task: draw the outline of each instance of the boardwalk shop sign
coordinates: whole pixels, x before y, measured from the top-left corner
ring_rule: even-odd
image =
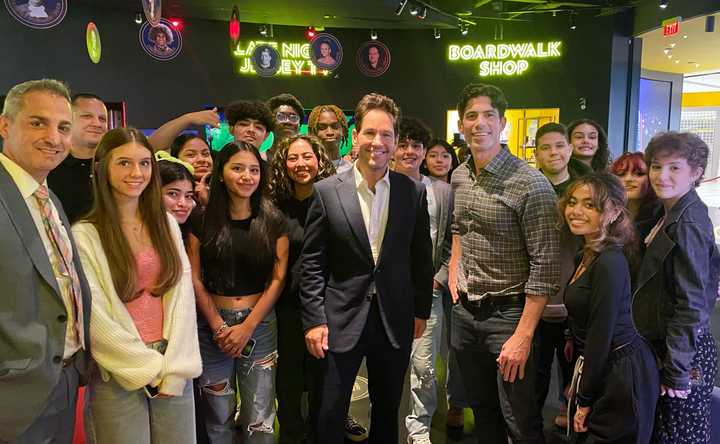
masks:
[[[478,62],[478,72],[480,77],[503,76],[517,76],[525,73],[536,59],[560,58],[562,47],[562,41],[549,41],[547,42],[529,42],[494,44],[481,44],[473,45],[469,44],[459,45],[453,44],[448,46],[447,58],[451,62]]]

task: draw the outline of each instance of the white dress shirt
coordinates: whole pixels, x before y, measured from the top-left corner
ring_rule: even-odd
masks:
[[[433,180],[427,176],[421,175],[421,182],[425,185],[427,194],[428,211],[430,224],[430,233],[433,246],[437,245],[436,244],[438,232],[438,219],[439,215],[437,211],[438,210],[433,185]]]
[[[376,265],[378,261],[387,223],[389,207],[389,193],[390,191],[389,168],[385,174],[375,185],[375,193],[370,189],[368,183],[361,174],[357,166],[357,161],[353,167],[355,178],[357,192],[364,223],[370,243],[373,259]]]
[[[32,176],[4,154],[0,153],[0,162],[10,175],[22,196],[32,217],[49,259],[67,312],[66,337],[63,358],[67,359],[80,349],[80,346],[75,329],[74,306],[74,298],[72,294],[72,279],[57,272],[60,268],[58,264],[62,260],[57,254],[48,236],[42,220],[42,216],[38,201],[32,194],[41,186]],[[49,202],[52,212],[52,217],[67,245],[71,245],[66,227],[62,223],[57,210],[51,198]],[[82,306],[77,308],[82,311]],[[47,182],[43,183],[47,188]],[[72,256],[76,253],[71,251]]]

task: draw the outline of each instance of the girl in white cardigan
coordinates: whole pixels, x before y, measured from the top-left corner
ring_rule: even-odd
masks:
[[[143,134],[133,128],[118,128],[107,133],[99,143],[95,159],[94,193],[95,203],[92,211],[73,228],[83,266],[90,285],[93,299],[90,327],[92,353],[100,371],[90,380],[89,393],[90,413],[89,430],[97,443],[182,444],[195,442],[195,429],[192,379],[201,373],[194,298],[189,262],[184,250],[178,225],[163,209],[157,166],[151,148]]]

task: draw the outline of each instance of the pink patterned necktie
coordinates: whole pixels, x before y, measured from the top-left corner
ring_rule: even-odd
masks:
[[[41,211],[42,220],[46,233],[52,244],[56,254],[59,259],[56,272],[66,277],[70,277],[72,282],[71,290],[73,302],[73,317],[75,320],[75,330],[80,346],[84,349],[84,337],[82,304],[80,282],[72,260],[72,252],[71,247],[63,236],[61,235],[59,227],[52,217],[52,209],[47,188],[42,184],[33,194],[37,200]]]

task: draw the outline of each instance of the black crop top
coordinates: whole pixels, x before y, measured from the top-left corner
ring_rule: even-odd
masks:
[[[232,257],[230,263],[224,262],[207,246],[202,244],[202,213],[193,213],[191,220],[191,231],[201,242],[200,254],[201,264],[201,278],[205,287],[209,292],[222,296],[242,296],[255,294],[263,292],[272,275],[274,260],[263,266],[253,259],[252,252],[248,252],[248,235],[252,218],[241,220],[232,220],[230,226]]]

